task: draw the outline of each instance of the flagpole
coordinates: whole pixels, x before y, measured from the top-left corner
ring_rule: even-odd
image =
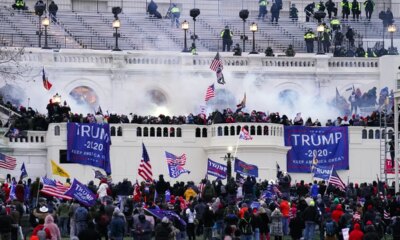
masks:
[[[332,165],[331,172],[329,177],[328,182],[324,195],[326,195],[328,188],[330,184],[330,180],[333,172],[334,165]]]
[[[236,158],[236,156],[239,142],[240,138],[237,138],[237,141],[234,154],[233,157],[235,160]]]

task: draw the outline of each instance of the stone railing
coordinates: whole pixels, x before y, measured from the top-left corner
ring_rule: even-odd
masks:
[[[174,65],[180,67],[196,68],[198,70],[208,71],[209,67],[215,56],[215,53],[205,52],[195,56],[185,53],[147,51],[119,52],[84,50],[74,50],[44,51],[40,49],[28,49],[21,59],[24,62],[28,62],[32,65],[35,63],[41,66],[45,65],[50,67],[60,65],[66,68],[78,66],[83,69],[88,68],[108,68],[121,69],[138,68],[136,66],[143,68],[153,68],[152,65]],[[264,68],[276,71],[287,71],[288,66],[295,71],[304,71],[312,73],[317,71],[322,72],[346,73],[351,72],[365,72],[367,68],[369,73],[374,72],[379,73],[379,58],[336,58],[327,55],[321,56],[310,54],[304,54],[293,57],[265,57],[261,55],[254,56],[250,55],[238,57],[234,56],[230,53],[219,53],[225,69],[230,69],[230,71],[243,71],[253,67],[260,72]]]

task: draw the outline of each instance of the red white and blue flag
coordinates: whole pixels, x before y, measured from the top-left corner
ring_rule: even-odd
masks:
[[[14,170],[17,164],[16,159],[16,158],[6,155],[2,153],[0,153],[0,168],[11,170]]]
[[[345,191],[345,187],[346,187],[344,183],[339,176],[335,169],[334,170],[333,168],[332,173],[328,181],[328,184],[331,184],[336,187],[342,191]]]
[[[138,175],[142,177],[145,181],[152,181],[153,179],[152,167],[151,165],[149,156],[146,148],[143,142],[142,144],[142,157],[138,170]]]
[[[44,67],[43,67],[42,71],[42,75],[43,85],[46,90],[50,90],[52,86],[52,84],[48,81],[48,77],[46,75]]]
[[[243,126],[239,135],[239,139],[247,140],[251,140],[253,139],[250,135],[248,131],[247,131]]]
[[[215,88],[213,83],[212,85],[210,85],[207,89],[205,97],[205,100],[206,102],[212,98],[215,97]]]
[[[184,169],[184,167],[186,163],[186,154],[183,154],[179,157],[174,155],[174,154],[167,152],[165,152],[167,161],[168,168],[169,170],[169,174],[171,178],[176,178],[180,176],[181,174],[186,173],[190,174],[190,171],[186,169]]]
[[[47,178],[48,177],[42,177],[43,187],[40,192],[46,195],[64,199],[68,200],[73,199],[69,196],[65,195],[65,194],[69,189],[69,187],[63,185],[61,182]]]

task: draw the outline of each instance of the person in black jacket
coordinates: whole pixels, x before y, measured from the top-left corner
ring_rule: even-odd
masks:
[[[159,197],[162,200],[160,201],[164,201],[165,197],[165,192],[169,187],[167,182],[165,182],[165,181],[162,174],[160,175],[159,176],[159,181],[157,181],[155,188]]]
[[[212,229],[214,225],[215,221],[215,216],[211,209],[211,207],[206,207],[204,211],[203,217],[202,219],[204,226],[203,240],[211,240],[212,238]]]
[[[56,15],[58,10],[58,6],[56,5],[54,1],[52,1],[49,6],[48,8],[49,10],[50,16],[53,22],[56,22]]]
[[[348,39],[349,43],[349,47],[354,47],[354,43],[355,41],[354,36],[355,34],[352,28],[350,27],[349,27],[347,32],[346,33],[346,38]]]
[[[101,240],[101,235],[95,230],[95,226],[93,222],[91,220],[88,224],[88,227],[79,233],[78,236],[79,239],[92,240]]]
[[[152,0],[151,0],[149,4],[148,3],[147,11],[150,15],[155,17],[159,19],[163,18],[162,17],[162,15],[156,10],[158,9],[158,5]]]
[[[6,214],[6,209],[3,207],[0,212],[0,233],[1,239],[11,239],[11,232],[12,226],[14,223],[12,217]]]
[[[306,14],[306,22],[309,22],[310,18],[314,13],[315,4],[314,2],[309,4],[305,7],[305,9],[304,10]]]
[[[325,4],[328,14],[329,19],[333,18],[332,17],[332,13],[333,13],[335,18],[337,15],[337,7],[336,9],[335,4],[332,0],[328,0]]]
[[[317,224],[319,220],[319,214],[317,208],[315,207],[315,203],[312,199],[312,201],[310,201],[309,205],[304,211],[302,216],[305,223],[304,240],[313,240],[314,238],[315,227]]]

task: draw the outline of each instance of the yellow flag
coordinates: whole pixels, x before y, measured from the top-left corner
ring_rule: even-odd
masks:
[[[62,177],[66,177],[69,178],[70,176],[64,169],[59,166],[52,160],[51,161],[52,167],[52,171],[53,175],[58,175]]]

